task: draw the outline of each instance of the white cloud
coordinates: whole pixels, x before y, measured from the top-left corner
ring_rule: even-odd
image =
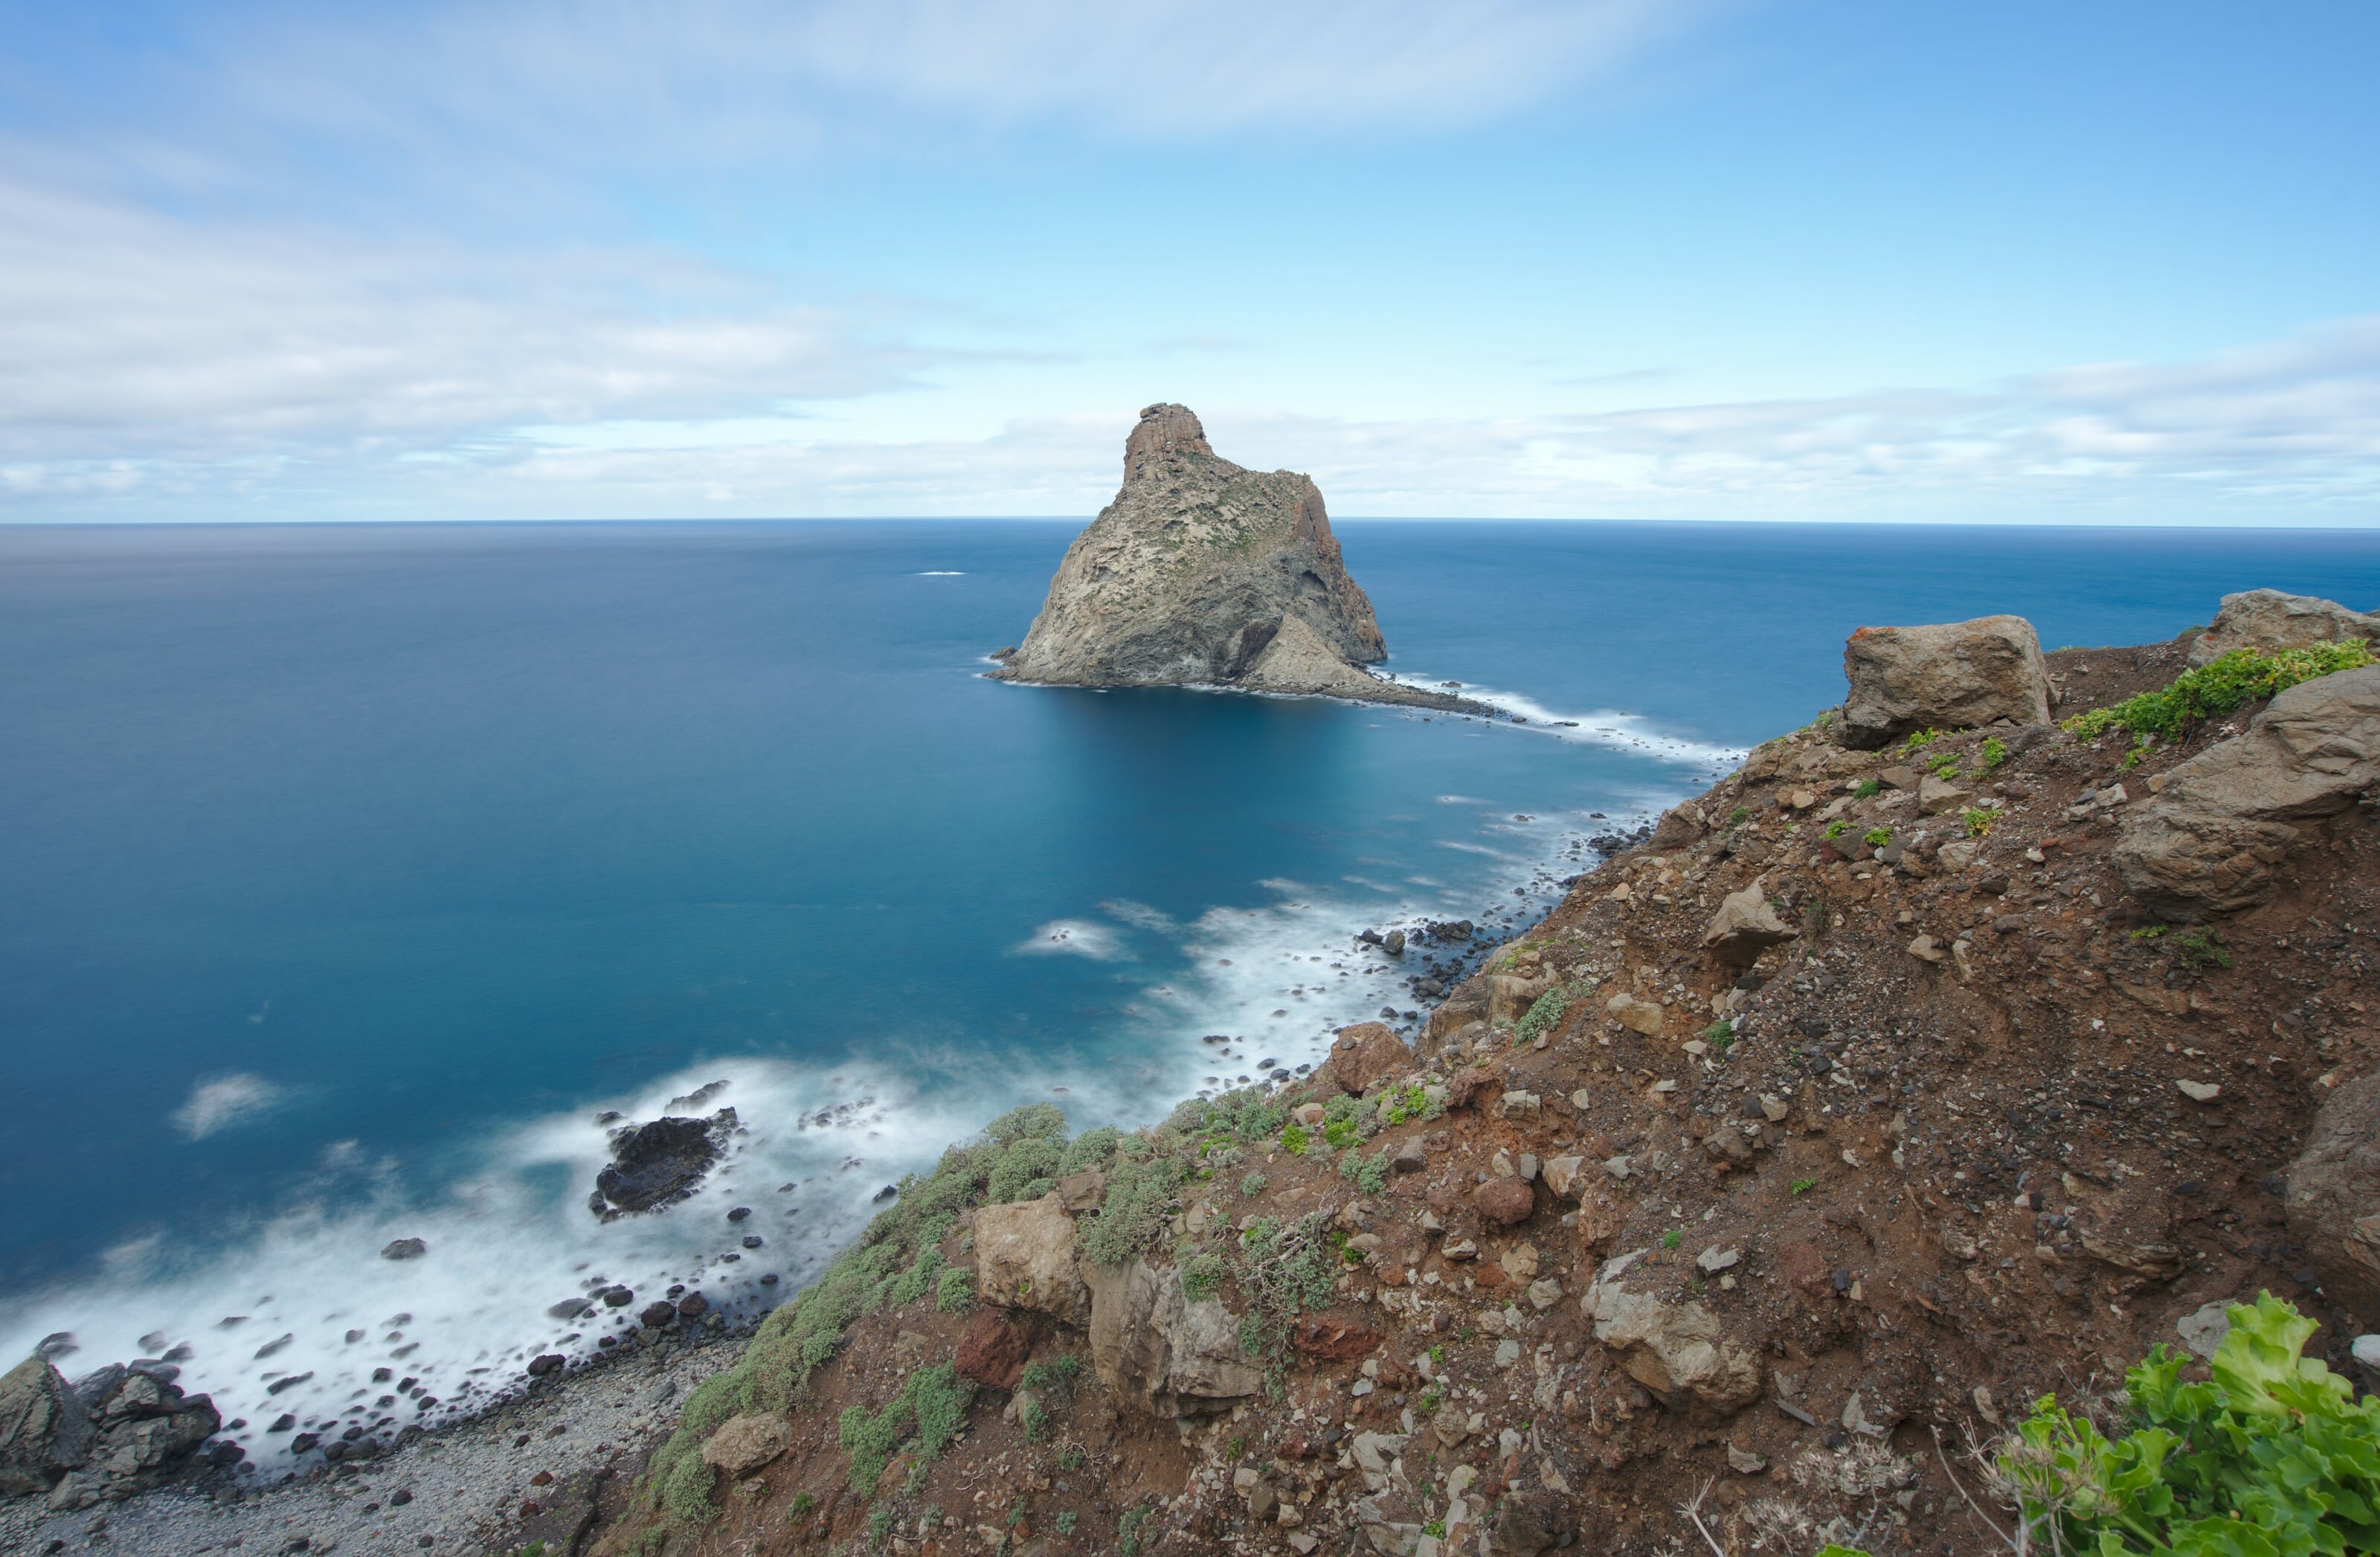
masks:
[[[960,0],[715,0],[662,8],[612,0],[534,0],[503,6],[442,5],[395,13],[317,12],[286,30],[262,31],[248,18],[221,39],[219,70],[252,111],[415,146],[497,126],[556,152],[698,150],[710,155],[785,155],[837,140],[882,111],[1005,125],[1050,120],[1142,137],[1199,136],[1261,128],[1412,128],[1500,116],[1578,81],[1606,75],[1716,6],[1712,0],[1478,0],[1457,7],[1415,0],[1316,0],[1290,6],[1254,0],[1018,0],[996,6]]]
[[[172,1122],[191,1140],[199,1140],[265,1112],[282,1101],[285,1089],[254,1074],[235,1074],[209,1079],[195,1086],[187,1102],[172,1115]]]

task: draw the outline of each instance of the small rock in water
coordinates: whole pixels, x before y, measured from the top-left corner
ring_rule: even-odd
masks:
[[[872,1203],[881,1204],[896,1198],[899,1192],[896,1185],[886,1184],[872,1198]],[[746,1247],[759,1247],[757,1239],[747,1239]]]
[[[358,1329],[350,1329],[345,1332],[345,1343],[350,1344],[358,1343],[365,1339],[368,1332]]]
[[[613,1308],[624,1308],[633,1301],[634,1295],[630,1288],[615,1285],[602,1291],[600,1295],[604,1306]]]
[[[528,1364],[526,1371],[531,1377],[541,1378],[562,1371],[566,1360],[562,1354],[543,1354],[535,1357]]]
[[[1392,956],[1401,956],[1405,949],[1406,940],[1403,931],[1390,931],[1381,941],[1382,949]]]
[[[417,1236],[393,1240],[381,1250],[381,1258],[392,1260],[409,1260],[423,1257],[428,1251],[426,1241]]]
[[[253,1356],[260,1360],[272,1356],[294,1342],[294,1332],[286,1332],[281,1336],[259,1347]]]
[[[764,1240],[759,1235],[746,1235],[740,1241],[743,1247],[747,1249],[756,1249],[763,1247]]]
[[[35,1347],[36,1356],[52,1359],[68,1355],[79,1349],[79,1344],[73,1333],[68,1332],[58,1332],[45,1336]]]
[[[751,1210],[749,1207],[739,1206],[730,1210],[726,1214],[726,1219],[732,1222],[740,1222],[749,1217]]]

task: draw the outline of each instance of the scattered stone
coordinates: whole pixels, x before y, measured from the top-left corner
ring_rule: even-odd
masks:
[[[791,1443],[791,1428],[783,1418],[771,1415],[747,1414],[731,1418],[717,1429],[704,1443],[700,1452],[703,1462],[734,1479],[756,1473],[779,1457]]]
[[[385,1245],[380,1252],[382,1259],[401,1261],[422,1258],[428,1251],[426,1241],[418,1237],[408,1237],[395,1240]]]
[[[1516,1179],[1493,1179],[1478,1187],[1472,1198],[1482,1217],[1499,1224],[1512,1225],[1527,1220],[1536,1208],[1532,1186]]]
[[[1750,967],[1764,951],[1796,937],[1798,932],[1780,919],[1768,898],[1765,877],[1755,877],[1745,888],[1726,896],[1704,933],[1702,945],[1721,966],[1739,969]]]

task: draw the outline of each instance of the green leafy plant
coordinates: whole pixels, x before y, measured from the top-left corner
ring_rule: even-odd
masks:
[[[799,1520],[814,1513],[818,1505],[816,1498],[807,1490],[796,1493],[791,1501],[787,1511],[789,1519]]]
[[[1182,1287],[1184,1297],[1191,1302],[1202,1301],[1216,1295],[1228,1272],[1228,1264],[1220,1255],[1206,1253],[1195,1257],[1181,1266]]]
[[[1971,808],[1961,811],[1961,821],[1968,836],[1980,839],[1988,835],[1998,819],[1998,813],[1995,809]]]
[[[1061,1537],[1071,1537],[1075,1530],[1079,1516],[1075,1510],[1064,1510],[1053,1516],[1051,1524],[1053,1531]]]
[[[1873,848],[1883,848],[1891,843],[1892,834],[1888,829],[1880,826],[1870,829],[1863,834],[1864,841]]]
[[[1833,841],[1848,832],[1852,824],[1849,821],[1839,819],[1828,823],[1821,835],[1828,841]]]
[[[1102,1206],[1081,1240],[1084,1252],[1098,1264],[1112,1267],[1127,1265],[1155,1243],[1165,1226],[1184,1170],[1172,1155],[1130,1162],[1122,1161],[1122,1153],[1112,1172]]]
[[[1081,1469],[1086,1460],[1085,1453],[1079,1445],[1070,1444],[1062,1450],[1059,1456],[1059,1465],[1062,1469],[1071,1471]]]
[[[894,1515],[892,1508],[880,1506],[870,1512],[867,1527],[870,1545],[880,1548],[884,1541],[891,1534],[894,1521]]]
[[[1870,798],[1881,792],[1882,786],[1880,780],[1873,778],[1859,780],[1852,792],[1854,797],[1861,799]]]
[[[936,1458],[955,1434],[973,1399],[976,1386],[956,1374],[953,1364],[944,1363],[922,1368],[910,1375],[901,1393],[880,1410],[872,1414],[857,1405],[845,1409],[838,1422],[838,1443],[850,1458],[848,1476],[852,1489],[865,1498],[873,1498],[884,1469],[895,1449],[915,1435],[921,1463]]]
[[[2004,743],[1996,736],[1986,736],[1977,751],[1978,760],[1974,771],[1978,775],[1995,770],[2006,760],[2007,749]]]
[[[1927,760],[1925,766],[1938,777],[1947,779],[1954,773],[1959,765],[1959,758],[1956,752],[1944,751]]]
[[[1536,998],[1515,1029],[1515,1041],[1523,1043],[1533,1042],[1558,1024],[1575,995],[1567,985],[1559,984]]]
[[[1730,829],[1739,826],[1750,818],[1751,813],[1747,808],[1740,805],[1733,808],[1727,817],[1725,825]]]
[[[1239,1192],[1245,1197],[1253,1197],[1258,1195],[1267,1187],[1268,1181],[1265,1174],[1260,1170],[1252,1170],[1240,1180]]]
[[[1351,1151],[1340,1162],[1340,1173],[1364,1195],[1378,1195],[1385,1188],[1388,1177],[1387,1153],[1384,1148],[1382,1152],[1370,1155]]]
[[[969,1311],[975,1305],[975,1273],[971,1269],[953,1267],[943,1270],[937,1280],[937,1311],[949,1313]]]
[[[1725,1052],[1732,1048],[1736,1038],[1733,1018],[1720,1018],[1706,1028],[1701,1035],[1704,1040]]]
[[[2063,728],[2082,739],[2093,739],[2113,728],[2122,727],[2138,742],[2153,735],[2170,742],[2181,741],[2191,723],[2226,716],[2250,701],[2269,698],[2305,680],[2376,663],[2369,644],[2356,641],[2265,652],[2251,649],[2233,650],[2210,663],[2186,671],[2162,689],[2142,693],[2108,708],[2091,711],[2066,722]]]
[[[1814,1177],[1804,1177],[1793,1180],[1791,1185],[1791,1194],[1798,1196],[1815,1187],[1818,1181]]]
[[[1928,727],[1912,732],[1903,743],[1902,750],[1906,753],[1913,753],[1939,737],[1944,733]]]
[[[1280,1143],[1282,1150],[1293,1156],[1304,1156],[1308,1150],[1309,1138],[1307,1132],[1299,1125],[1292,1124],[1283,1128]]]
[[[2174,943],[2177,954],[2186,966],[2196,967],[2216,967],[2228,968],[2235,966],[2236,958],[2221,943],[2216,932],[2209,930],[2194,929],[2177,936]]]
[[[1682,1230],[1672,1229],[1664,1233],[1659,1239],[1660,1247],[1665,1249],[1674,1249],[1682,1245],[1683,1235]]]
[[[1143,1529],[1151,1511],[1147,1505],[1140,1505],[1127,1511],[1119,1518],[1116,1549],[1121,1557],[1138,1557],[1143,1548]]]
[[[2276,1554],[2380,1551],[2380,1402],[2356,1399],[2350,1382],[2301,1354],[2318,1326],[2267,1292],[2254,1304],[2229,1307],[2230,1329],[2215,1351],[2206,1382],[2181,1382],[2184,1361],[2160,1344],[2127,1374],[2123,1435],[2112,1439],[2046,1395],[2000,1447],[1995,1468],[2034,1547],[2093,1553],[2172,1553],[2179,1557],[2272,1557]]]

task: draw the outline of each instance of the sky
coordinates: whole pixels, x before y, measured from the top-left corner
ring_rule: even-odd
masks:
[[[591,0],[0,4],[0,522],[1090,514],[1112,493],[1136,409],[1158,399],[1190,404],[1228,458],[1314,473],[1336,516],[2380,525],[2380,6],[1861,0],[687,0],[669,7]]]

